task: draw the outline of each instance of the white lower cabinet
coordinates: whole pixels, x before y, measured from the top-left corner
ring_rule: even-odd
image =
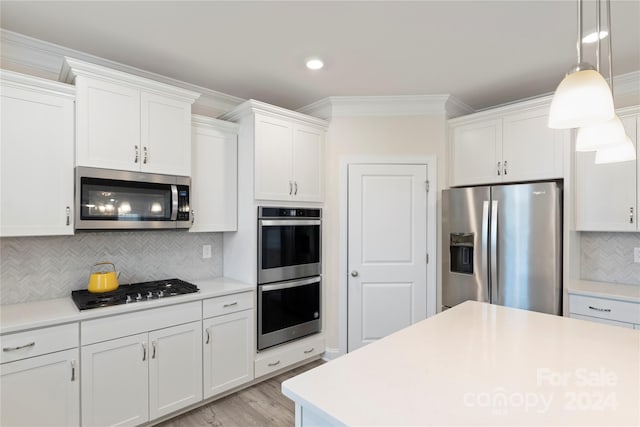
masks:
[[[82,426],[135,426],[161,417],[202,400],[202,319],[201,302],[188,303],[86,321],[81,324],[81,339],[84,344],[81,349],[82,363]]]
[[[570,317],[585,320],[628,328],[640,328],[640,303],[584,295],[572,294],[569,297],[569,305]]]
[[[253,360],[254,310],[246,310],[203,320],[203,331],[204,347],[203,351],[204,363],[203,367],[204,399],[211,397],[253,380],[254,376],[253,367]]]
[[[78,369],[77,371],[78,352],[77,348],[8,363],[1,365],[0,372],[1,408],[0,425],[5,426],[78,426],[80,417]]]
[[[325,351],[324,343],[324,339],[322,335],[313,335],[309,337],[300,339],[293,342],[262,351],[256,356],[255,363],[255,374],[256,378],[267,375],[311,358],[321,355]]]
[[[78,333],[78,323],[73,323],[4,335],[0,337],[2,351],[0,355],[2,363],[0,367],[0,426],[78,426],[80,421]]]
[[[254,371],[253,366],[255,326],[254,307],[254,295],[251,291],[208,299],[203,301],[203,372],[204,398],[209,398],[254,380]]]
[[[82,424],[86,426],[134,426],[149,420],[148,407],[148,348],[147,334],[139,334],[82,347],[82,387],[83,391],[82,408]]]

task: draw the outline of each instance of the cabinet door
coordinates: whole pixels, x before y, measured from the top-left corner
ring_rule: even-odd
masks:
[[[451,145],[451,185],[456,186],[482,184],[502,181],[502,174],[501,163],[502,143],[502,120],[489,120],[481,122],[458,126],[452,128]]]
[[[149,420],[148,397],[148,362],[149,354],[147,342],[147,333],[103,342],[82,347],[81,353],[82,357],[81,375],[82,387],[82,425],[87,426],[133,426],[141,424]]]
[[[580,230],[601,231],[635,231],[637,219],[636,161],[631,161],[607,164],[594,164],[595,152],[576,152],[576,228]],[[636,116],[621,118],[628,136],[635,144],[636,138]]]
[[[293,127],[288,121],[256,114],[255,121],[255,198],[269,200],[291,200],[293,194],[292,159]]]
[[[150,350],[149,371],[149,411],[151,420],[162,416],[202,400],[202,346],[201,342],[202,330],[202,321],[198,321],[156,331],[149,333]]]
[[[141,97],[141,170],[147,172],[186,176],[191,176],[191,105],[187,102],[177,100],[159,95],[142,92]]]
[[[78,362],[78,349],[72,349],[0,365],[0,377],[1,401],[0,424],[4,426],[78,426],[80,419],[80,407]]]
[[[78,166],[85,166],[136,171],[140,169],[141,154],[140,139],[140,91],[123,85],[114,84],[79,76],[76,80],[77,95],[76,100],[76,161]]]
[[[198,124],[193,126],[192,137],[192,168],[191,205],[194,212],[194,223],[189,232],[208,232],[235,231],[237,227],[237,135],[219,130],[213,127]]]
[[[203,353],[204,357],[204,398],[211,397],[253,380],[254,376],[253,369],[254,310],[247,310],[239,312],[203,320],[204,331],[203,335],[204,349]]]
[[[502,155],[503,181],[519,181],[563,178],[563,143],[569,143],[569,131],[550,129],[547,124],[550,110],[546,107],[541,109],[510,115],[503,119],[503,144]]]
[[[74,115],[73,99],[67,96],[27,89],[20,89],[3,85],[1,97],[0,198],[0,236],[67,235],[74,234],[71,213],[73,209]]]
[[[293,135],[293,156],[292,161],[293,165],[294,199],[301,201],[311,201],[318,202],[322,201],[323,195],[322,177],[323,165],[323,146],[324,132],[315,128],[298,125],[295,125]]]

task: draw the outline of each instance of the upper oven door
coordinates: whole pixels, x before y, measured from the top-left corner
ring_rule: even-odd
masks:
[[[190,179],[181,177],[79,167],[77,171],[76,184],[76,229],[125,229],[148,228],[176,228],[179,222],[189,224],[189,182],[179,182]]]
[[[321,275],[321,219],[260,219],[258,223],[258,284],[266,283],[312,276]]]

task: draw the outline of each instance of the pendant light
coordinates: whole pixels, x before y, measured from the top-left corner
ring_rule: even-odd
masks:
[[[577,45],[578,61],[576,66],[572,67],[557,88],[552,99],[548,124],[549,128],[558,129],[577,128],[597,122],[601,122],[612,119],[615,114],[612,94],[604,77],[591,65],[582,61],[582,0],[578,0],[578,30]]]
[[[602,122],[582,127],[578,130],[576,138],[576,151],[597,151],[595,159],[595,164],[610,163],[635,160],[635,149],[630,139],[626,134],[623,124],[616,114],[612,119]],[[612,95],[614,91],[613,82],[612,47],[611,12],[610,7],[610,0],[606,0],[607,14],[607,29],[609,34],[608,43],[609,83]],[[597,5],[598,9],[596,17],[597,21],[597,32],[600,33],[600,0],[598,0]],[[597,58],[598,68],[600,63],[599,50],[600,41],[598,40]]]

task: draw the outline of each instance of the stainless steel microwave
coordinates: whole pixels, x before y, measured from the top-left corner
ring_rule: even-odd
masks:
[[[75,205],[75,228],[80,230],[113,229],[164,229],[189,228],[192,224],[192,213],[189,206],[191,177],[155,174],[85,167],[76,167]]]

